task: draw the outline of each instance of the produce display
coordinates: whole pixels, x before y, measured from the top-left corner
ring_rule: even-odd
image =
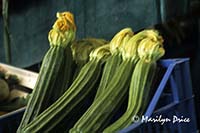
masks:
[[[157,68],[156,62],[164,55],[163,40],[157,31],[153,29],[146,29],[134,34],[131,28],[125,28],[120,31],[108,42],[103,39],[89,38],[78,40],[75,39],[76,28],[72,14],[68,12],[64,12],[62,13],[57,13],[57,19],[52,29],[49,33],[49,37],[50,47],[43,60],[38,79],[29,101],[22,120],[17,132],[20,133],[53,132],[59,131],[59,132],[82,133],[99,133],[97,132],[111,133],[116,132],[128,126],[133,123],[132,118],[135,114],[140,117],[144,114],[149,102],[152,84]],[[115,122],[111,121],[113,117],[120,109],[123,104],[127,107],[126,111]],[[126,97],[128,97],[128,102],[126,101]]]

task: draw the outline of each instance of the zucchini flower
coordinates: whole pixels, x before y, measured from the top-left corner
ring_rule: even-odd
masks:
[[[132,36],[133,36],[134,33],[133,32],[131,28],[125,28],[123,29],[114,36],[110,43],[110,51],[113,53],[116,51],[120,50],[121,48],[122,43],[124,39],[127,40]]]
[[[57,19],[49,33],[48,38],[51,46],[52,45],[56,45],[66,47],[70,42],[74,41],[75,38],[76,26],[75,26],[73,14],[72,14],[69,12],[64,12],[62,13],[57,13]]]
[[[155,41],[154,39],[150,38],[146,38],[142,40],[138,48],[138,52],[140,59],[144,59],[147,62],[156,61],[162,57],[164,55],[165,51],[163,47],[162,40],[157,40]]]
[[[138,46],[139,48],[140,43],[144,43],[144,40],[149,40],[149,39],[155,42],[160,42],[160,45],[162,45],[162,37],[160,36],[159,35],[157,31],[155,30],[144,30],[138,33],[133,36],[132,37],[128,42],[126,45],[123,45],[123,49],[122,49],[123,51],[122,56],[123,54],[123,59],[127,58],[131,58],[130,57],[137,60],[139,59],[138,50]]]
[[[110,46],[111,45],[108,44],[104,45],[93,50],[90,54],[90,60],[93,60],[91,59],[96,58],[100,60],[106,60],[111,54],[110,50]]]
[[[73,42],[71,46],[71,47],[73,58],[78,65],[83,65],[87,62],[89,61],[89,55],[92,50],[106,44],[107,43],[108,43],[107,41],[103,39],[91,38],[86,38],[81,40],[75,41]]]
[[[58,12],[56,15],[58,19],[56,22],[58,23],[58,25],[55,23],[53,26],[53,28],[57,28],[59,30],[66,30],[70,27],[71,28],[75,31],[76,30],[76,26],[74,22],[74,17],[70,12],[66,12],[60,13]],[[65,19],[66,21],[65,20],[64,25],[63,24],[62,26],[62,21],[59,22],[58,20],[60,19],[61,20]],[[60,25],[62,27],[63,26],[63,28],[65,29],[60,29]],[[67,22],[68,24],[69,25],[66,24]]]

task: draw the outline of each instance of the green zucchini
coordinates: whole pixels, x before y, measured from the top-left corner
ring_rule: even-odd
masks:
[[[90,55],[90,61],[86,64],[84,66],[81,70],[77,77],[72,84],[62,96],[54,103],[36,118],[25,127],[24,127],[22,132],[26,133],[33,132],[47,132],[51,131],[54,127],[68,115],[70,116],[71,111],[78,105],[82,102],[85,102],[85,98],[87,98],[90,94],[94,92],[96,87],[94,89],[95,84],[100,76],[102,65],[108,57],[109,55],[110,57],[109,45],[105,45],[94,50]]]
[[[22,128],[26,125],[31,121],[49,106],[49,104],[50,96],[49,98],[51,87],[53,86],[58,75],[57,75],[63,60],[64,51],[65,50],[61,47],[55,46],[57,47],[51,47],[48,51],[46,55],[43,60],[43,64],[42,64],[37,82],[34,88],[31,96],[22,119],[20,127],[22,127]]]
[[[124,28],[114,36],[110,43],[111,51],[112,56],[108,58],[108,59],[105,64],[103,71],[102,77],[98,88],[97,91],[96,96],[95,94],[95,99],[105,92],[107,86],[114,75],[114,74],[119,66],[122,62],[122,56],[121,49],[120,47],[124,44],[122,43],[126,43],[129,38],[133,35],[131,28]]]
[[[22,129],[29,123],[33,120],[50,105],[51,97],[55,94],[52,94],[54,88],[53,87],[57,78],[58,76],[59,78],[59,69],[60,69],[64,59],[64,55],[65,49],[72,40],[73,42],[75,35],[75,29],[74,29],[69,26],[73,25],[68,23],[68,19],[66,19],[67,16],[63,17],[58,17],[57,22],[53,25],[53,29],[49,32],[49,36],[50,48],[47,52],[43,60],[43,61],[39,74],[37,81],[34,88],[31,96],[28,102],[26,109],[19,127],[17,132],[21,133],[21,129]],[[67,13],[70,17],[70,18],[73,22],[73,15],[69,13]],[[64,23],[67,25],[61,25],[58,23]],[[61,15],[66,13],[64,13],[57,13]],[[67,30],[63,30],[63,28],[65,29]]]
[[[156,31],[150,31],[148,32],[152,34],[152,37],[151,35],[141,41],[138,48],[138,54],[140,58],[140,59],[136,65],[132,77],[129,92],[129,97],[128,106],[126,112],[118,120],[108,127],[102,132],[107,133],[116,132],[119,130],[124,128],[128,126],[132,123],[132,118],[133,116],[137,116],[141,117],[145,110],[148,102],[150,89],[156,69],[156,61],[164,55],[164,51],[162,47],[162,41],[159,39],[161,38]]]
[[[60,69],[59,70],[58,74],[60,75],[57,77],[53,87],[51,88],[53,88],[51,94],[54,94],[49,96],[51,96],[51,100],[50,104],[54,103],[66,90],[71,84],[72,83],[72,79],[71,77],[73,76],[72,69],[73,62],[72,53],[70,47],[67,46],[65,49],[63,57],[64,58]]]
[[[117,68],[118,68],[122,61],[121,56],[119,53],[115,53],[110,57],[109,57],[105,64],[103,71],[103,72],[99,86],[97,90],[97,92],[95,96],[95,98],[96,100],[98,96],[99,97],[102,93],[103,94],[104,91],[107,91],[105,90],[107,86],[114,74]]]

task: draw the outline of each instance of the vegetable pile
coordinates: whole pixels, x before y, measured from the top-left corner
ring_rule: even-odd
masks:
[[[135,115],[140,116],[144,114],[149,102],[152,83],[156,72],[157,66],[156,62],[163,56],[165,52],[163,48],[163,39],[155,29],[147,29],[134,34],[131,28],[125,28],[118,32],[109,42],[102,39],[90,38],[79,40],[75,39],[76,28],[73,16],[70,12],[64,12],[62,13],[57,13],[57,19],[52,29],[49,33],[49,37],[50,47],[43,60],[38,79],[31,96],[22,120],[17,132],[19,133],[44,132],[55,132],[59,129],[59,132],[82,133],[93,133],[97,132],[112,133],[127,127],[134,122],[130,119]],[[120,111],[120,107],[125,105],[127,107],[125,112],[113,122],[113,117]],[[128,96],[128,102],[126,99]]]

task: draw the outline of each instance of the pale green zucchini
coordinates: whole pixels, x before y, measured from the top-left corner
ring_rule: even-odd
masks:
[[[123,43],[126,43],[129,38],[133,35],[131,28],[124,28],[113,37],[113,38],[110,42],[111,52],[112,56],[108,58],[108,59],[105,64],[103,71],[102,77],[98,88],[97,91],[96,96],[95,94],[95,99],[105,92],[106,90],[107,92],[106,88],[109,83],[113,77],[114,75],[114,74],[119,67],[119,66],[122,62],[122,56],[121,45],[122,47]]]
[[[115,53],[110,57],[109,57],[105,64],[103,71],[103,72],[99,86],[97,90],[97,92],[95,96],[95,99],[105,92],[107,90],[105,90],[111,79],[119,66],[121,64],[122,60],[121,54],[117,53]]]

